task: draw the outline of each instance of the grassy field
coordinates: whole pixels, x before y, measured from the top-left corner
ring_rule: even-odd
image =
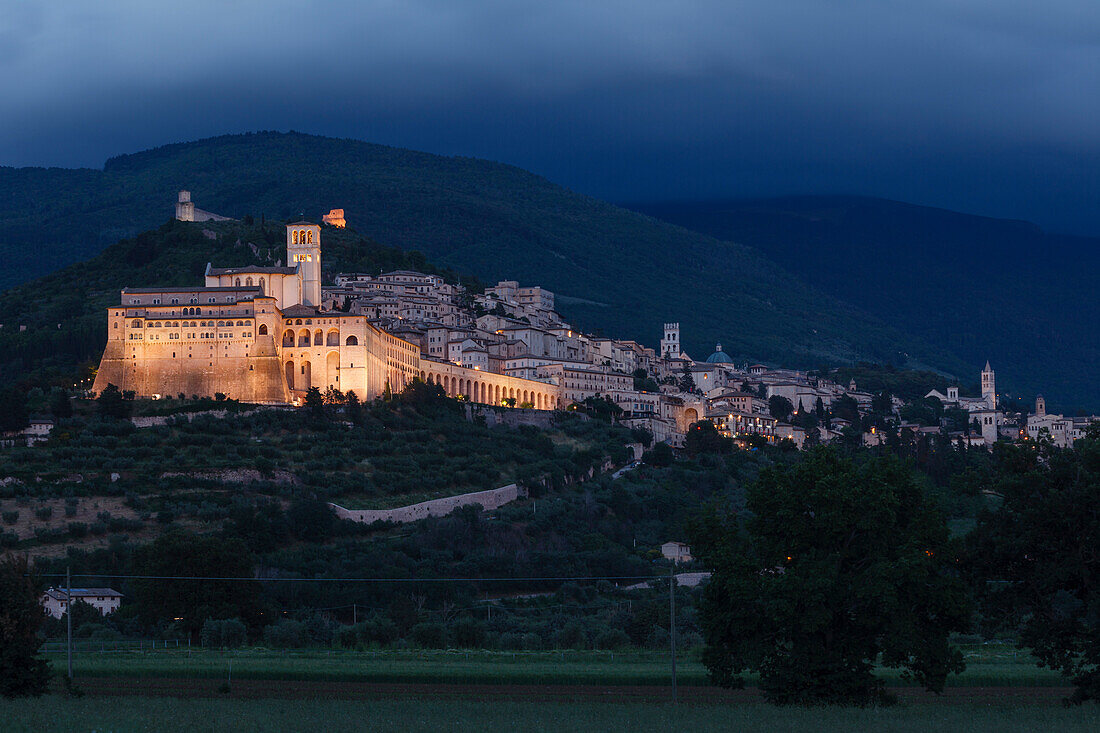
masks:
[[[4,731],[200,731],[399,730],[403,731],[516,730],[620,730],[643,731],[700,730],[835,731],[931,731],[1006,732],[1044,730],[1093,731],[1100,727],[1100,713],[1096,706],[1065,708],[1054,702],[1019,704],[906,704],[884,709],[778,709],[759,703],[673,706],[667,703],[443,701],[399,699],[359,701],[308,700],[263,700],[259,701],[123,697],[74,699],[52,696],[37,700],[0,701],[0,718]]]
[[[670,679],[668,654],[654,651],[577,651],[507,652],[447,650],[396,650],[374,651],[324,650],[272,650],[254,648],[232,651],[184,650],[80,652],[73,659],[76,677],[114,677],[227,679],[231,667],[233,679],[452,684],[610,685],[667,685]],[[967,670],[947,683],[952,687],[1016,686],[1059,687],[1067,683],[1057,674],[1038,667],[1029,656],[1007,647],[987,645],[967,649]],[[697,655],[689,653],[678,658],[678,684],[685,686],[707,686],[707,674]],[[56,671],[64,670],[65,654],[51,652],[48,656]],[[896,670],[883,670],[882,674],[892,685],[904,685]]]

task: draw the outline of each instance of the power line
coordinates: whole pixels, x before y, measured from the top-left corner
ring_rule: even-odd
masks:
[[[461,582],[465,583],[536,582],[546,582],[644,580],[662,580],[655,576],[562,576],[524,577],[468,577],[446,578],[411,578],[407,577],[371,578],[344,577],[332,578],[291,578],[287,577],[273,578],[260,577],[198,576],[124,575],[103,573],[87,573],[83,574],[72,574],[71,578],[100,578],[134,580],[185,580],[208,581],[261,582],[347,582],[370,583],[432,583]],[[64,578],[66,574],[39,574],[35,577],[50,578]]]

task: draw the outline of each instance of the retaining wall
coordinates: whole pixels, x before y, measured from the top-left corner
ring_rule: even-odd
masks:
[[[330,504],[338,517],[368,524],[377,521],[400,523],[412,522],[432,516],[444,516],[461,507],[477,504],[488,510],[496,509],[522,496],[526,496],[526,492],[513,483],[496,489],[475,492],[432,500],[394,509],[372,510],[349,510],[335,504]]]

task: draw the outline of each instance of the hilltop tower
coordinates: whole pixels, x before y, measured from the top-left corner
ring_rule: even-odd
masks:
[[[679,323],[664,323],[664,336],[661,340],[660,345],[660,354],[662,358],[677,358],[681,352],[680,345],[680,330]]]
[[[321,302],[321,265],[320,242],[320,226],[305,221],[287,225],[287,247],[288,265],[297,266],[302,278],[302,286],[301,301],[304,306],[319,306]]]
[[[996,397],[995,374],[988,361],[981,373],[981,389],[983,398],[991,409],[996,409]]]
[[[178,191],[178,200],[175,206],[175,218],[180,221],[186,221],[188,222],[195,221],[195,206],[191,199],[191,191],[183,190]]]
[[[1046,415],[1046,406],[1044,397],[1040,394],[1041,395],[1037,395],[1035,402],[1035,417],[1042,417]]]

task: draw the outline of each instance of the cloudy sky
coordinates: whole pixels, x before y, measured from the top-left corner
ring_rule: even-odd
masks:
[[[109,155],[229,132],[290,129],[514,163],[574,189],[616,201],[707,198],[802,193],[859,193],[1040,222],[1052,230],[1100,233],[1100,5],[1079,0],[904,0],[762,0],[560,0],[528,2],[497,0],[206,1],[0,0],[0,165],[100,166]]]

